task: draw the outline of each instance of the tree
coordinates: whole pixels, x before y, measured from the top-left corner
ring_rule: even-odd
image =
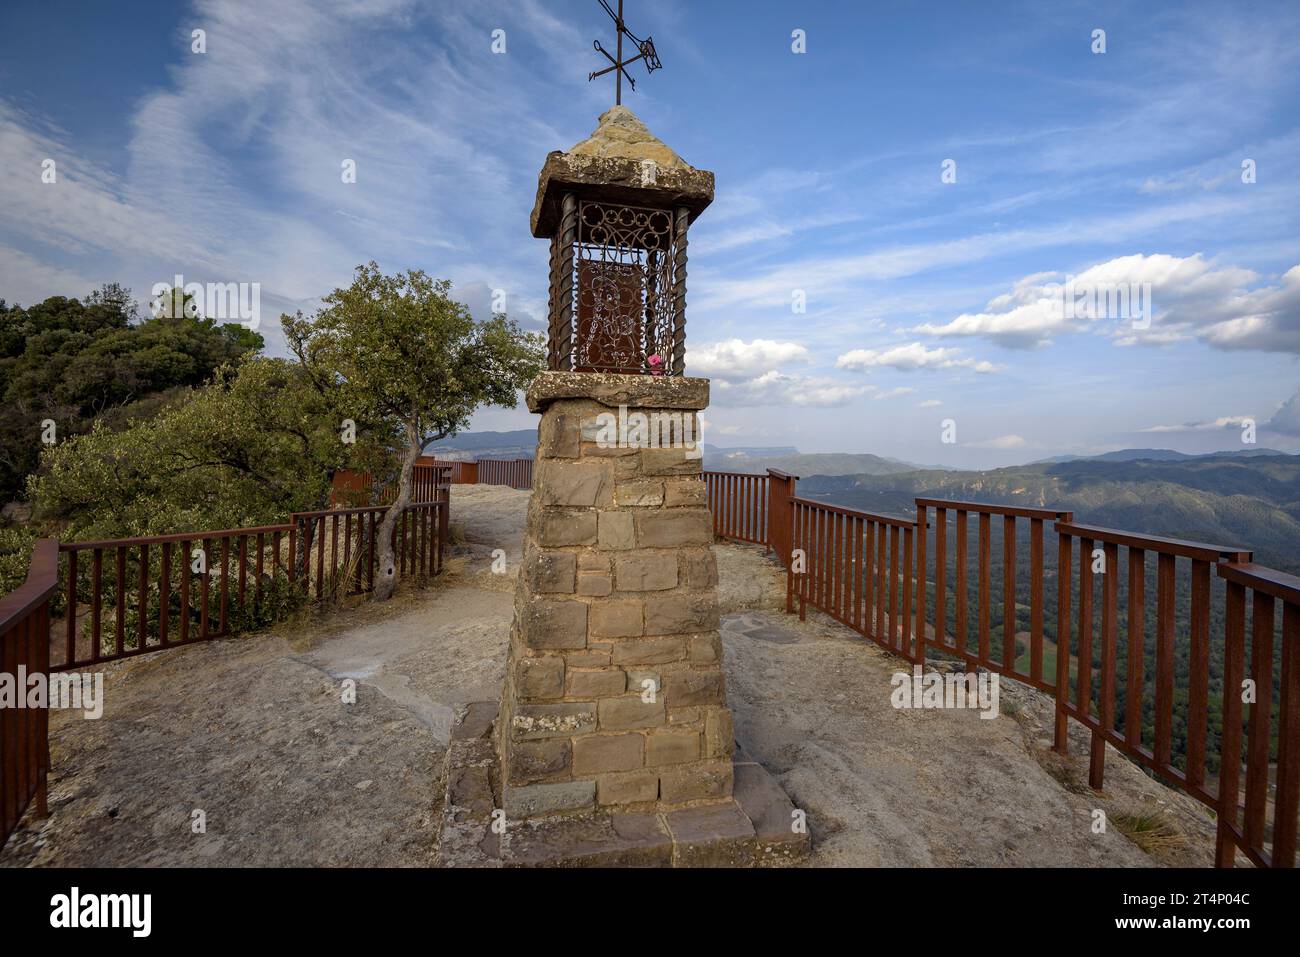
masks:
[[[483,404],[515,408],[518,393],[541,369],[544,356],[542,337],[521,331],[515,322],[500,315],[479,323],[464,305],[449,298],[450,281],[432,279],[419,269],[385,276],[374,261],[358,267],[352,286],[332,292],[311,320],[284,315],[281,320],[288,346],[319,389],[336,393],[338,406],[359,423],[363,419],[382,421],[401,449],[397,493],[377,532],[379,578],[373,591],[376,601],[389,598],[397,581],[392,538],[397,521],[410,503],[413,467],[426,446],[466,428],[475,409]]]
[[[139,319],[129,291],[113,283],[81,300],[55,296],[27,308],[0,304],[0,397],[6,412],[0,423],[0,503],[21,494],[27,476],[37,467],[46,420],[53,421],[58,442],[86,431],[96,422],[110,430],[122,429],[129,421],[144,419],[191,387],[207,382],[216,368],[260,351],[264,342],[258,333],[237,324],[217,325],[213,320],[183,316]]]
[[[109,538],[282,523],[291,511],[325,507],[334,470],[344,467],[368,467],[365,453],[388,454],[340,441],[335,410],[292,360],[256,358],[239,365],[221,367],[209,385],[185,391],[150,419],[136,420],[116,432],[97,422],[91,430],[47,449],[39,473],[28,481],[38,520],[56,525],[63,539]]]

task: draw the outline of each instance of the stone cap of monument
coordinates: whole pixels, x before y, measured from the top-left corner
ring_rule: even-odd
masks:
[[[533,236],[548,239],[558,228],[560,199],[565,192],[574,192],[579,198],[629,205],[649,205],[668,208],[687,207],[693,221],[714,199],[714,173],[689,166],[678,154],[655,137],[627,107],[618,105],[602,114],[594,134],[568,151],[551,151],[540,173],[536,201],[530,222]]]
[[[661,376],[592,372],[543,371],[535,377],[526,392],[526,403],[531,412],[540,413],[555,401],[566,399],[587,399],[613,409],[623,406],[638,408],[685,410],[698,411],[708,407],[709,379],[699,377]]]

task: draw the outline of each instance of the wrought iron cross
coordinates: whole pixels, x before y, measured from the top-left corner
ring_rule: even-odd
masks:
[[[625,76],[634,91],[635,81],[624,67],[644,59],[648,72],[652,72],[662,66],[654,46],[653,38],[649,36],[644,40],[639,39],[627,28],[623,18],[623,0],[617,0],[617,13],[613,10],[607,0],[597,0],[615,23],[617,35],[616,55],[612,55],[604,49],[599,40],[594,41],[594,48],[605,56],[612,65],[600,71],[589,74],[589,81],[614,71],[616,79],[616,105],[621,105],[621,86]],[[639,51],[637,55],[626,60],[623,59],[623,40],[624,34],[634,43]]]

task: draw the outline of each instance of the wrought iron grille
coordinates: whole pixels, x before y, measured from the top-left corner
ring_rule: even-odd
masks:
[[[552,368],[625,373],[681,374],[674,347],[679,305],[674,279],[680,268],[684,281],[684,261],[679,263],[678,225],[673,211],[582,200],[574,205],[571,231],[562,227],[552,245],[551,306]]]

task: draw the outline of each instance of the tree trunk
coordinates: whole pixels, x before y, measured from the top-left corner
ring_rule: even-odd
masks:
[[[397,568],[393,538],[400,517],[410,503],[414,467],[422,451],[418,434],[413,424],[407,423],[406,428],[408,446],[400,471],[397,495],[386,511],[377,531],[376,577],[372,597],[376,601],[385,601],[393,594],[397,577]]]

